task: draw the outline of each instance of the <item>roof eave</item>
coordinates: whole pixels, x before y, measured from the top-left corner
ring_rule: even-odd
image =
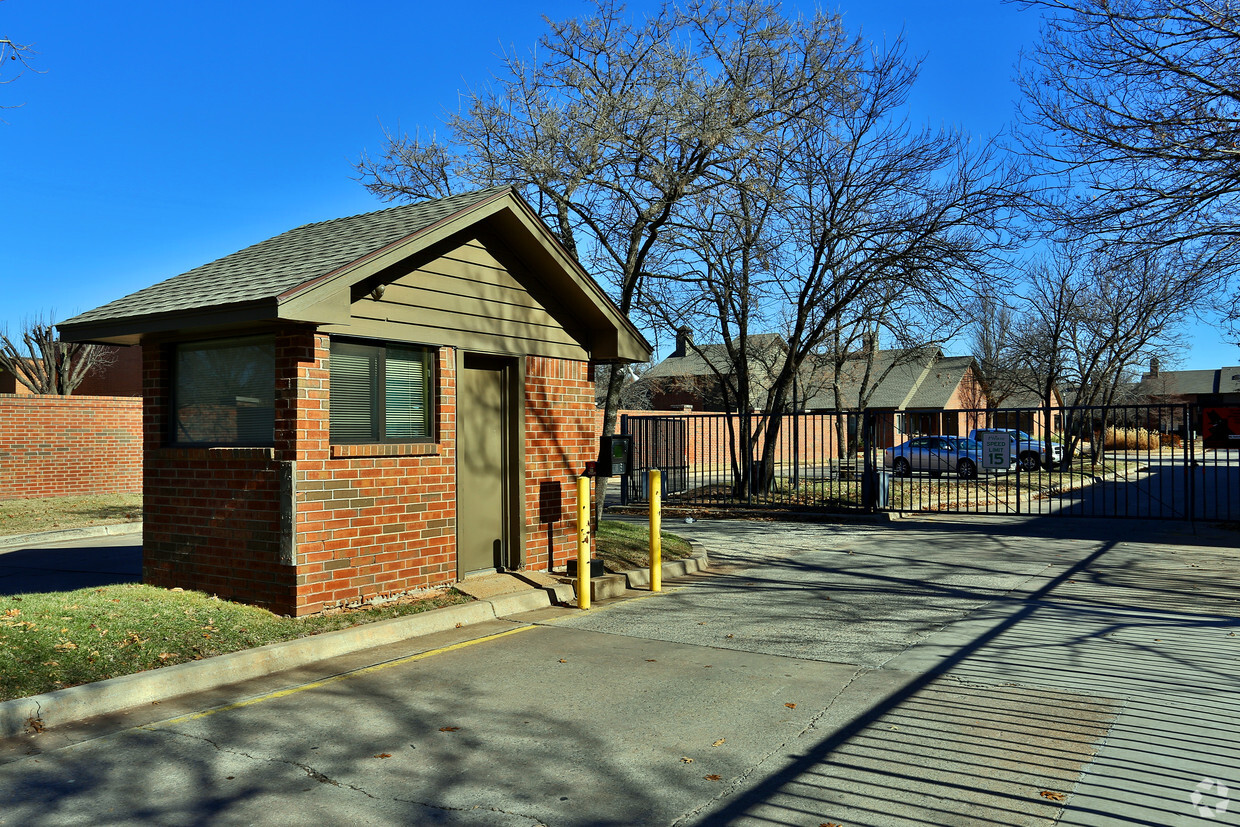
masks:
[[[303,313],[299,315],[281,314],[281,309],[273,298],[207,308],[130,316],[95,322],[62,323],[56,326],[63,341],[116,345],[132,345],[140,343],[143,338],[152,334],[225,332],[259,322],[277,323],[282,321],[289,322],[324,323],[333,320],[326,318],[327,308],[317,308],[324,318],[314,318],[312,314]]]

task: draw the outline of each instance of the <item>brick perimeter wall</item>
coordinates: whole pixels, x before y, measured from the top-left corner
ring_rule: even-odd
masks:
[[[563,566],[576,551],[576,479],[584,471],[586,462],[597,458],[599,432],[595,414],[593,385],[589,377],[588,362],[528,356],[525,361],[525,455],[526,568],[539,570]]]
[[[120,493],[138,493],[141,489],[142,463],[142,420],[140,399],[120,397],[75,397],[16,395],[0,395],[0,499]]]

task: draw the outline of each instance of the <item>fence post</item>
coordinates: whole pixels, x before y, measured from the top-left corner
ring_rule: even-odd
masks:
[[[1189,404],[1185,404],[1181,412],[1184,447],[1185,491],[1187,514],[1190,527],[1195,527],[1196,507],[1196,477],[1195,473],[1196,459],[1195,445],[1192,439],[1192,419],[1197,412]]]
[[[577,597],[579,609],[586,610],[590,608],[590,488],[589,477],[579,476],[577,482]]]
[[[877,475],[875,458],[876,446],[876,422],[874,412],[868,409],[863,412],[864,453],[862,483],[862,508],[867,513],[877,513]]]
[[[649,560],[650,568],[650,588],[652,592],[661,592],[661,473],[659,469],[649,469],[650,508],[649,512],[650,540]]]
[[[630,475],[627,472],[621,476],[620,483],[621,487],[620,496],[620,501],[622,506],[627,506],[629,503],[629,490],[631,483]],[[629,416],[625,414],[620,414],[619,433],[622,435],[631,435],[629,429]],[[631,442],[632,461],[629,465],[636,470],[637,463],[636,462],[637,449],[636,438]]]

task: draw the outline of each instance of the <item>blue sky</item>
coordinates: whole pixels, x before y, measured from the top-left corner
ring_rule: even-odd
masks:
[[[0,151],[6,160],[0,211],[4,256],[0,271],[0,326],[14,330],[31,315],[53,311],[60,320],[302,224],[384,207],[355,181],[352,163],[363,149],[379,150],[381,127],[435,127],[462,89],[485,82],[504,47],[528,49],[544,29],[542,15],[566,19],[588,10],[580,0],[446,3],[276,1],[197,3],[78,0],[3,0],[0,4],[0,35],[33,45],[40,74],[29,73],[0,89],[0,104],[25,104],[0,113]],[[1012,78],[1019,51],[1036,40],[1038,21],[1033,14],[995,0],[928,3],[921,0],[856,0],[839,7],[849,26],[878,41],[904,34],[911,54],[925,58],[911,104],[914,119],[960,126],[986,136],[1008,127],[1016,93]],[[1240,362],[1240,352],[1211,327],[1198,326],[1181,367],[1206,369]],[[643,0],[628,4],[638,14],[656,4]],[[789,2],[788,10],[812,6]]]

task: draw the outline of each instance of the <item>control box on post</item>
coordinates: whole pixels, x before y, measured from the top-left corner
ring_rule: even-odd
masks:
[[[600,455],[596,472],[598,476],[614,476],[631,475],[633,467],[632,446],[632,436],[628,435],[601,436]]]

